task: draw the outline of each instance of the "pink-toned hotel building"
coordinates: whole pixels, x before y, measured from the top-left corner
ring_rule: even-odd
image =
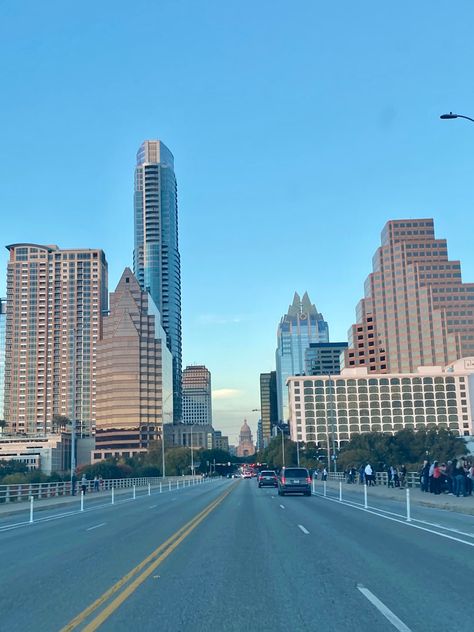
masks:
[[[387,222],[382,232],[381,243],[373,258],[373,270],[365,280],[365,296],[358,304],[356,312],[356,322],[349,331],[349,347],[345,352],[343,365],[347,368],[366,367],[369,373],[404,373],[414,372],[418,366],[427,365],[443,366],[463,357],[474,356],[474,283],[462,283],[460,261],[448,259],[447,243],[445,239],[435,239],[433,219],[395,220]]]

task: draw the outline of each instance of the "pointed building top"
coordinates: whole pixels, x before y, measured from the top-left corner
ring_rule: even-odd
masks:
[[[299,293],[295,292],[293,302],[289,307],[288,312],[288,316],[296,316],[302,314],[313,315],[317,315],[319,314],[315,304],[312,304],[308,294],[305,290],[304,296],[300,299]]]

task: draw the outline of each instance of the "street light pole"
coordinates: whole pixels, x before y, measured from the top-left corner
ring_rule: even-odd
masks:
[[[329,407],[331,427],[332,453],[333,465],[334,473],[338,472],[337,471],[337,461],[336,456],[335,437],[334,420],[333,397],[332,387],[333,388],[331,373],[328,373],[329,400]]]
[[[474,118],[467,116],[451,112],[444,114],[440,115],[440,119],[447,120],[461,118],[467,120],[471,122],[474,122]]]
[[[75,407],[76,397],[76,343],[75,339],[76,333],[75,327],[73,327],[72,354],[72,386],[71,425],[71,454],[70,458],[71,464],[71,472],[70,476],[71,494],[74,495],[75,491],[74,487],[75,481],[74,482],[76,467],[76,405]]]
[[[276,426],[277,430],[281,432],[282,444],[282,466],[285,467],[285,461],[284,442],[284,433],[282,429],[278,426]]]

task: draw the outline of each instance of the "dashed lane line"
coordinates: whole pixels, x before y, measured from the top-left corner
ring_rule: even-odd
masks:
[[[374,595],[371,591],[361,584],[357,584],[357,588],[377,609],[399,632],[412,632],[410,628],[402,621],[381,601]]]
[[[104,522],[90,527],[85,530],[87,531],[91,531],[102,527],[106,525],[106,523]]]
[[[309,535],[309,531],[302,525],[299,524],[298,526],[303,533],[307,535]]]

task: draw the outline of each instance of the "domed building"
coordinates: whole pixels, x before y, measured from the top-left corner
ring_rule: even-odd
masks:
[[[244,423],[241,428],[239,438],[239,444],[236,453],[238,457],[243,457],[250,456],[255,454],[255,447],[253,442],[252,433],[250,428],[247,423],[247,420],[244,420]]]

